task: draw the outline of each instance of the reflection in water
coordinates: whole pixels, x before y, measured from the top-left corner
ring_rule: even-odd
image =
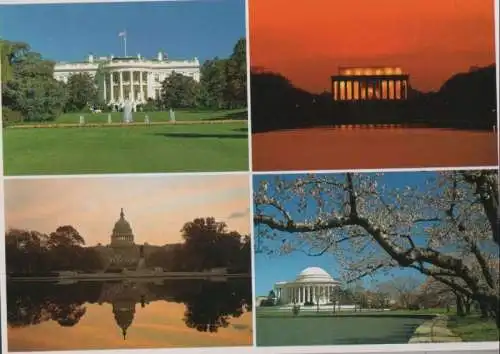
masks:
[[[141,315],[141,324],[137,330],[144,336],[148,335],[146,328],[159,328],[162,320],[156,314],[163,313],[166,321],[168,316],[174,313],[175,303],[184,305],[182,320],[185,329],[191,329],[219,339],[226,338],[227,345],[244,345],[251,344],[252,333],[251,320],[248,325],[240,324],[230,324],[252,309],[251,278],[239,278],[219,281],[185,279],[150,282],[150,281],[133,280],[110,282],[76,282],[72,284],[20,282],[9,282],[7,288],[9,337],[17,330],[23,329],[28,336],[36,330],[55,322],[61,327],[78,327],[83,318],[101,313],[106,308],[112,307],[112,311],[106,311],[120,329],[122,341],[127,341],[130,333],[134,328],[134,320]],[[111,337],[112,341],[118,337],[116,331],[110,330],[104,319],[97,324],[103,327],[98,330],[100,336]],[[57,350],[46,343],[50,339],[45,338],[46,348],[19,348],[23,344],[15,341],[19,344],[9,350]],[[238,334],[241,343],[219,333],[221,329],[228,328]],[[197,346],[197,343],[191,343],[188,336],[182,346]],[[128,346],[142,347],[137,342]],[[65,349],[85,349],[65,346]],[[148,307],[154,307],[153,313],[148,311]],[[95,343],[94,348],[99,349],[99,343]],[[158,345],[168,346],[160,341]],[[182,330],[176,326],[175,331]],[[119,347],[127,346],[126,342]],[[243,338],[239,332],[244,332]],[[90,341],[91,337],[83,340]],[[219,341],[219,345],[225,345]]]

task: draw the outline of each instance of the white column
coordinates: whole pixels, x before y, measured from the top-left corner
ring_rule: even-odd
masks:
[[[105,75],[101,76],[103,77],[103,98],[104,102],[107,102],[107,92],[106,81],[106,77]]]
[[[147,98],[154,98],[155,94],[153,88],[153,76],[152,72],[148,72],[147,75]]]
[[[143,80],[143,76],[144,72],[143,71],[139,71],[140,79],[139,77],[140,89],[140,95],[141,101],[143,101],[145,100],[144,93]]]
[[[121,71],[120,70],[119,74],[120,96],[120,100],[123,101],[124,101],[124,97],[123,82],[123,72]]]
[[[114,86],[113,76],[113,72],[110,72],[109,76],[110,80],[110,102],[114,101],[114,89],[113,84]]]
[[[131,70],[129,74],[130,76],[130,94],[132,101],[135,101],[134,87],[134,83],[133,76],[134,72],[132,71]]]

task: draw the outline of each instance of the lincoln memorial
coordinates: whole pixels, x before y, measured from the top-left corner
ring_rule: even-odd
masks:
[[[323,269],[316,267],[308,267],[298,274],[295,280],[286,282],[277,282],[274,287],[274,291],[277,298],[277,302],[281,305],[296,304],[303,305],[309,303],[309,304],[322,305],[331,304],[331,300],[340,284],[339,282],[335,280]]]
[[[334,101],[373,101],[406,100],[408,96],[409,80],[409,75],[404,73],[400,67],[373,67],[369,68],[355,67],[340,67],[338,75],[332,76],[332,91]]]
[[[134,109],[138,104],[144,104],[149,99],[159,98],[162,82],[170,75],[175,72],[190,77],[199,82],[200,78],[200,61],[196,58],[189,60],[172,60],[160,51],[156,58],[144,58],[140,54],[134,57],[95,57],[90,54],[85,61],[68,63],[64,62],[56,63],[54,70],[54,78],[60,81],[67,82],[71,75],[79,73],[87,73],[95,78],[98,71],[102,73],[98,88],[100,96],[107,105],[119,108],[123,107],[125,100],[131,100]]]

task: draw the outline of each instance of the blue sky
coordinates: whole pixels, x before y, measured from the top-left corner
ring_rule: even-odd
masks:
[[[90,53],[100,56],[110,55],[121,56],[124,52],[122,39],[117,36],[123,30],[127,30],[127,55],[141,54],[146,57],[156,57],[158,51],[162,50],[172,59],[186,59],[197,57],[202,61],[218,56],[225,57],[230,55],[237,40],[245,36],[245,0],[201,0],[196,1],[141,2],[123,3],[20,5],[8,5],[0,6],[0,38],[26,42],[31,45],[32,49],[40,53],[46,58],[59,61],[82,61]]]
[[[261,253],[256,253],[255,258],[255,274],[256,296],[266,295],[272,288],[274,283],[278,281],[290,281],[295,279],[299,272],[308,267],[314,266],[321,267],[331,274],[334,278],[339,279],[339,265],[336,260],[332,255],[327,254],[320,256],[309,256],[301,252],[296,252],[286,255],[269,255]],[[392,172],[384,174],[380,181],[381,182],[391,188],[403,188],[408,185],[422,189],[426,188],[425,181],[433,177],[437,177],[437,173],[433,172]],[[401,276],[410,275],[413,277],[422,277],[416,271],[408,269],[396,269],[390,273],[393,276]],[[254,177],[254,185],[257,187],[261,180],[265,180],[274,181],[275,176],[258,175]],[[388,277],[382,274],[376,274],[373,278],[374,281],[381,281],[388,280]],[[367,277],[364,283],[368,288],[372,279]],[[298,175],[287,175],[283,178],[292,179],[296,179]],[[285,203],[284,206],[293,210],[295,206]],[[292,213],[292,217],[296,217],[299,215]]]

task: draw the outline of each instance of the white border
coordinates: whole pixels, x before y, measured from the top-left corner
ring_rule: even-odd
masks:
[[[252,168],[253,164],[252,145],[251,109],[251,96],[250,83],[251,79],[250,62],[250,47],[249,14],[249,2],[245,0],[245,14],[246,36],[246,57],[247,79],[247,112],[248,142],[248,159],[249,171],[248,175],[249,183],[249,224],[251,248],[251,259],[252,297],[252,349],[255,345],[257,336],[256,319],[256,308],[257,308],[255,300],[256,287],[255,276],[255,255],[254,224],[253,219],[254,215],[253,200],[253,181]]]
[[[302,353],[316,354],[331,353],[439,353],[499,353],[499,344],[495,342],[465,342],[463,343],[380,345],[359,345],[291,347],[223,347],[182,349],[178,348],[164,349],[134,349],[136,353],[166,352],[171,353],[235,353],[239,354],[248,353],[276,354],[281,353],[297,354]],[[52,0],[0,0],[0,5],[56,4],[69,3],[151,2],[184,1],[197,1],[194,0]],[[249,116],[248,123],[248,145],[249,149],[248,160],[250,172],[252,168],[251,112],[250,67],[249,9],[247,0],[245,12],[247,53],[247,108]],[[6,269],[4,261],[0,261],[0,283],[2,338],[2,353],[8,353],[7,342],[7,331],[6,284],[5,279]],[[159,174],[107,174],[103,175],[77,175],[11,176],[5,177],[5,180],[12,179],[76,178],[136,177],[157,176]],[[253,175],[308,173],[341,173],[347,170],[320,170],[318,171],[288,171],[256,172],[250,173],[244,172],[202,173],[206,175],[240,175],[244,173],[248,173],[250,186],[250,201],[253,201]],[[498,65],[500,61],[499,56],[499,0],[494,0],[495,34],[495,47],[497,70],[497,136],[500,119],[498,110],[500,106],[500,87]],[[439,168],[370,169],[356,170],[356,172],[402,172],[459,170],[498,169],[498,166],[489,166],[475,167]],[[3,168],[0,168],[0,188],[2,199],[0,203],[0,232],[5,233],[4,205],[3,194],[4,183]],[[87,354],[88,351],[56,351],[54,352],[43,352],[49,354]],[[5,238],[0,236],[0,260],[5,260]],[[130,349],[123,350],[96,350],[91,352],[106,354],[119,354]],[[253,250],[253,202],[250,206],[251,240]],[[0,137],[0,162],[4,162],[2,156],[3,133]],[[254,323],[253,330],[254,344],[256,339],[255,314],[255,308],[253,314]],[[255,275],[254,252],[252,252],[252,275]],[[180,173],[171,173],[177,176],[199,174],[201,173]],[[255,281],[253,276],[252,290],[255,291]],[[500,160],[500,141],[498,141],[498,152]],[[1,94],[0,96],[0,117],[1,115]]]
[[[0,131],[1,129],[0,138],[0,216],[0,322],[1,326],[0,330],[1,336],[0,353],[7,353],[7,323],[6,278],[6,265],[5,258],[6,260],[5,247],[5,225],[4,200],[5,202],[3,167],[3,142],[2,95],[1,85],[2,79],[0,69]],[[0,57],[0,66],[1,64],[1,55]]]

